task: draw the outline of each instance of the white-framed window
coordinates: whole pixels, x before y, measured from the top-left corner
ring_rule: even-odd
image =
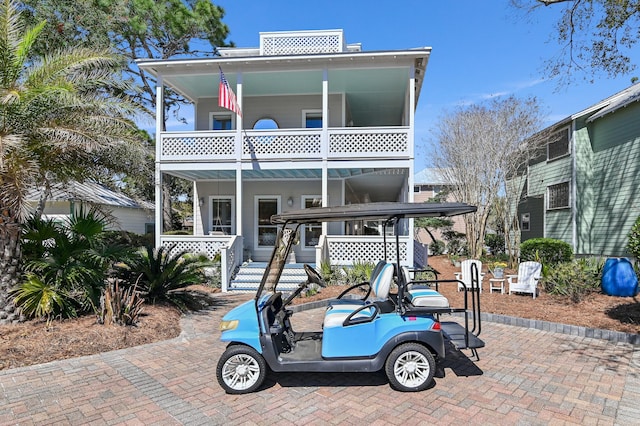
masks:
[[[420,193],[421,191],[421,185],[414,185],[414,191],[412,192],[416,193]]]
[[[303,249],[308,248],[313,248],[317,245],[322,234],[322,225],[319,223],[305,224],[302,233],[302,245]],[[302,204],[303,208],[322,207],[322,199],[320,195],[302,195]]]
[[[209,128],[212,130],[217,130],[226,131],[235,129],[235,114],[231,113],[217,112],[211,112],[209,115]]]
[[[570,147],[569,142],[570,141],[569,134],[569,127],[567,127],[551,135],[550,141],[547,145],[547,161],[550,161],[569,155],[570,151],[569,152]]]
[[[547,209],[550,210],[557,209],[561,209],[570,207],[570,187],[569,182],[563,182],[558,184],[547,186]]]
[[[322,122],[323,119],[322,114],[322,110],[302,110],[302,128],[322,128],[323,123]]]
[[[529,231],[530,229],[530,213],[522,213],[521,216],[521,220],[520,227],[521,231]]]
[[[271,223],[271,216],[279,213],[281,208],[281,197],[279,196],[260,195],[255,197],[255,219],[256,223],[255,232],[255,244],[256,248],[270,248],[274,246],[277,236],[277,226]]]
[[[222,197],[216,196],[214,197],[210,197],[209,205],[210,205],[209,219],[210,227],[210,233],[215,234],[231,235],[235,232],[234,228],[235,216],[235,212],[234,197]]]

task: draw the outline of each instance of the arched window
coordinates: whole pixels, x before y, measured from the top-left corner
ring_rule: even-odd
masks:
[[[257,120],[253,127],[254,130],[260,130],[279,129],[278,125],[276,121],[270,118],[263,118],[258,120]]]

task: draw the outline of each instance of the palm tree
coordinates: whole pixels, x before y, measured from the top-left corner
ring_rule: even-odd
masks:
[[[21,19],[18,2],[14,0],[0,0],[0,323],[15,319],[15,310],[8,294],[9,290],[17,285],[20,278],[20,242],[21,224],[27,218],[25,195],[28,189],[57,180],[85,179],[101,166],[99,160],[106,150],[122,151],[122,147],[139,147],[133,119],[140,111],[137,105],[120,95],[130,85],[117,79],[117,73],[123,64],[120,58],[106,51],[98,52],[85,49],[69,49],[50,53],[44,57],[35,57],[31,54],[34,43],[44,27],[44,22],[31,28],[25,28]]]

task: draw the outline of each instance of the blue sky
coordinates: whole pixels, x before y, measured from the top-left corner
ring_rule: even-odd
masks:
[[[240,47],[259,47],[259,31],[270,31],[329,29],[343,29],[347,43],[362,43],[363,50],[388,50],[430,46],[432,51],[416,115],[416,171],[430,165],[422,148],[432,136],[431,130],[439,117],[460,105],[481,102],[495,96],[512,94],[519,97],[537,96],[549,119],[543,125],[549,125],[598,102],[630,85],[630,76],[613,79],[605,77],[599,78],[593,84],[584,82],[580,76],[570,87],[559,88],[555,81],[544,80],[542,71],[543,60],[558,54],[560,49],[550,36],[561,11],[558,7],[540,7],[532,19],[525,19],[510,7],[507,0],[398,0],[391,2],[364,0],[325,0],[321,2],[298,0],[214,0],[215,4],[222,6],[226,13],[223,20],[232,31],[228,39]]]

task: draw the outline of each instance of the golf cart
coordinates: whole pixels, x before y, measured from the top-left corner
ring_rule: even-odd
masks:
[[[314,208],[292,211],[272,216],[271,221],[281,226],[271,258],[254,299],[234,308],[223,317],[220,327],[222,341],[229,343],[217,366],[217,379],[227,393],[239,394],[255,391],[264,381],[268,367],[275,372],[373,372],[384,369],[392,387],[401,391],[422,391],[433,381],[437,360],[444,359],[446,339],[460,349],[470,349],[474,352],[485,344],[476,336],[480,333],[480,291],[464,291],[464,307],[456,308],[449,306],[448,300],[437,291],[439,285],[460,282],[455,280],[433,280],[417,281],[410,278],[412,271],[401,265],[399,236],[404,218],[450,216],[474,212],[476,207],[458,203],[370,203],[335,207]],[[384,238],[384,258],[376,266],[368,283],[368,291],[364,298],[352,298],[352,292],[345,292],[337,299],[329,301],[324,317],[321,332],[295,332],[291,325],[291,302],[310,285],[325,286],[323,278],[311,265],[303,265],[308,278],[287,296],[278,290],[278,284],[288,255],[294,243],[300,225],[352,220],[383,220],[385,228],[393,225],[395,232],[395,259],[387,260],[387,242]],[[440,322],[440,315],[463,311],[460,322]],[[477,286],[478,270],[471,286]],[[472,302],[467,302],[470,293]]]

